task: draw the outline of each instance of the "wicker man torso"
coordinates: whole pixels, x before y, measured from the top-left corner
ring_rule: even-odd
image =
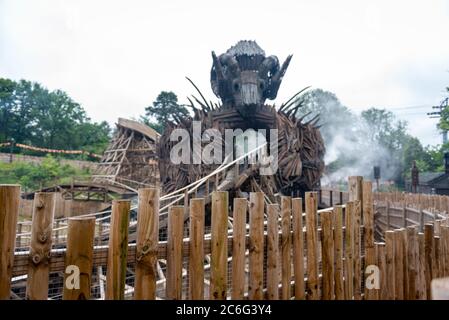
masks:
[[[212,189],[230,191],[230,196],[243,196],[252,191],[262,191],[273,200],[278,194],[301,196],[304,192],[318,188],[324,167],[324,144],[315,118],[307,122],[295,115],[298,109],[297,97],[281,105],[278,109],[264,102],[275,99],[279,88],[292,56],[288,56],[281,66],[276,56],[266,56],[264,51],[253,41],[240,41],[225,53],[217,56],[212,52],[213,64],[211,72],[211,87],[216,96],[220,98],[221,104],[208,103],[201,94],[201,99],[193,98],[189,99],[194,112],[193,117],[177,119],[177,123],[168,123],[159,143],[159,164],[162,189],[165,194],[190,184],[207,175],[219,166],[218,164],[173,164],[170,160],[170,151],[177,142],[170,141],[170,135],[175,128],[184,128],[193,134],[192,121],[201,121],[202,131],[214,127],[224,133],[224,129],[278,129],[278,171],[272,175],[260,175],[257,165],[241,164],[237,170],[229,170]],[[198,191],[200,194],[205,192],[203,188]]]

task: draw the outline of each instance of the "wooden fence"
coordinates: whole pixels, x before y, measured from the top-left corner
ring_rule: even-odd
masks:
[[[159,191],[155,189],[140,189],[138,196],[138,212],[135,237],[131,237],[130,200],[114,200],[108,231],[107,246],[97,240],[95,217],[68,218],[66,244],[62,249],[53,246],[54,193],[38,193],[35,197],[29,250],[15,251],[17,216],[20,192],[20,186],[0,186],[0,299],[20,298],[13,283],[19,278],[26,282],[25,299],[55,299],[55,295],[49,296],[50,286],[55,286],[54,278],[64,276],[59,285],[61,299],[306,299],[310,300],[323,299],[429,299],[432,279],[449,276],[449,224],[447,219],[424,224],[423,233],[413,226],[385,232],[385,242],[376,242],[374,237],[375,223],[372,184],[359,177],[350,177],[347,203],[318,211],[318,192],[307,192],[304,198],[279,197],[278,203],[265,204],[263,192],[250,193],[249,199],[239,197],[229,204],[228,192],[216,191],[212,193],[210,226],[206,214],[205,200],[201,198],[191,198],[184,206],[170,206],[168,214],[166,240],[161,239],[159,224]],[[189,218],[185,221],[184,216],[187,211]]]

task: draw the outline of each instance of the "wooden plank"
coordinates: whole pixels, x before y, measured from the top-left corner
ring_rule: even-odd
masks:
[[[130,204],[130,200],[113,200],[112,204],[111,223],[109,236],[108,255],[106,282],[106,300],[123,300],[124,298],[126,273],[127,257],[128,235],[129,216]]]
[[[354,262],[353,258],[354,252],[354,202],[347,202],[345,210],[345,300],[352,300],[354,295]]]
[[[95,234],[95,217],[79,218],[75,217],[68,220],[68,226],[66,260],[66,272],[64,273],[63,292],[63,300],[89,300],[91,295],[91,290],[93,250]],[[78,269],[71,269],[75,267]]]
[[[425,258],[424,256],[425,266],[424,270],[425,276],[426,298],[431,300],[431,281],[433,277],[432,273],[433,267],[433,246],[434,240],[433,242],[434,235],[433,224],[424,224],[424,250]]]
[[[20,185],[0,185],[0,300],[6,300],[10,299],[10,295],[11,279],[13,271],[16,234],[16,226],[19,212],[20,202]]]
[[[167,257],[166,280],[166,297],[170,300],[182,300],[182,265],[183,261],[182,257],[184,217],[184,206],[173,206],[169,208],[168,219],[167,242]],[[225,228],[227,225],[225,222]]]
[[[279,254],[279,227],[278,223],[279,211],[279,204],[269,204],[267,207],[268,212],[267,233],[267,300],[277,300],[279,297],[279,272],[278,268]],[[287,285],[290,287],[290,284]]]
[[[283,196],[281,198],[281,226],[282,232],[281,255],[282,277],[281,281],[282,283],[282,292],[281,299],[285,300],[289,300],[291,296],[290,288],[291,276],[291,211],[291,197]]]
[[[249,291],[248,296],[250,300],[261,300],[263,297],[263,272],[264,246],[263,242],[264,238],[263,234],[264,230],[263,224],[264,216],[263,218],[264,210],[264,194],[261,192],[250,193],[250,204],[249,208],[250,226],[250,231],[249,266]]]
[[[316,192],[306,192],[305,196],[306,206],[306,232],[307,254],[307,276],[308,280],[307,293],[308,293],[307,298],[311,300],[317,300],[320,298],[318,266],[318,247],[317,224],[317,198],[318,196]]]
[[[26,296],[27,300],[47,300],[48,296],[49,266],[49,261],[51,258],[52,236],[52,231],[55,208],[55,193],[36,193],[34,199],[30,251],[29,259],[33,262],[29,265],[26,292]]]
[[[211,254],[210,299],[219,300],[225,300],[227,295],[227,252],[227,246],[228,204],[228,192],[216,191],[212,193],[211,239],[212,243]]]
[[[335,294],[335,300],[342,300],[345,298],[344,289],[344,278],[343,257],[343,253],[344,249],[343,244],[343,209],[340,205],[334,207],[334,217],[335,221],[334,236],[335,258]]]
[[[361,265],[361,231],[360,233],[362,211],[361,207],[361,203],[359,200],[355,200],[354,203],[354,300],[361,300],[361,287],[362,275],[363,271]]]
[[[304,268],[304,244],[303,223],[303,219],[302,198],[293,198],[292,201],[293,227],[293,257],[294,279],[295,286],[294,287],[296,300],[304,300],[305,298]]]
[[[332,216],[332,212],[328,212],[321,212],[320,216],[322,232],[321,233],[322,238],[321,242],[322,264],[322,300],[334,300],[334,250],[333,233]]]
[[[139,300],[154,300],[156,296],[157,264],[157,253],[159,233],[159,200],[160,192],[158,188],[140,188],[138,192],[137,240],[136,245],[137,254],[136,258],[135,277],[134,299]]]
[[[200,300],[204,299],[204,236],[205,214],[205,200],[201,198],[190,199],[190,230],[189,235],[190,235],[189,274],[189,298],[193,300]],[[235,219],[234,221],[234,228],[235,226]]]
[[[246,198],[234,198],[233,221],[232,256],[233,257],[232,264],[232,289],[231,298],[235,300],[239,300],[243,299],[245,292],[245,254],[246,248],[245,244],[246,224],[248,202]]]
[[[396,289],[395,282],[396,284],[395,276],[396,278],[395,269],[395,240],[394,231],[390,230],[385,232],[385,241],[386,245],[385,249],[386,257],[386,271],[387,295],[386,300],[395,300],[396,294]]]

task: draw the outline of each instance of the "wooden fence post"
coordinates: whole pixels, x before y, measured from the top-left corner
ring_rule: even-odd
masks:
[[[31,236],[30,259],[31,263],[29,265],[27,283],[26,294],[27,300],[47,300],[48,296],[49,266],[49,261],[51,257],[52,237],[52,231],[55,208],[55,193],[35,193]]]
[[[306,192],[305,196],[306,206],[306,229],[307,251],[307,269],[308,281],[307,283],[308,299],[313,300],[317,300],[320,298],[318,266],[318,245],[317,222],[317,192]]]
[[[321,242],[322,264],[322,281],[323,285],[322,292],[322,296],[323,300],[334,300],[334,250],[333,233],[332,212],[327,211],[325,212],[321,212],[320,216],[322,232],[321,230],[322,239]]]
[[[395,229],[394,232],[395,259],[395,300],[404,300],[404,290],[405,286],[404,275],[405,277],[404,270],[404,242],[403,229]]]
[[[386,261],[386,248],[385,243],[376,243],[375,246],[376,250],[377,262],[379,268],[380,274],[380,290],[376,290],[378,291],[377,297],[375,298],[382,300],[386,300],[388,297],[387,272]]]
[[[354,247],[354,202],[347,202],[345,210],[345,300],[352,300],[354,293],[354,259],[353,261]]]
[[[63,287],[63,300],[86,300],[90,299],[91,293],[91,287],[93,260],[93,249],[95,233],[95,217],[81,218],[74,217],[68,220],[67,245],[66,251],[65,268]],[[72,279],[71,275],[79,275]],[[73,269],[74,266],[79,269]]]
[[[423,300],[427,299],[426,275],[426,270],[425,272],[426,264],[425,241],[425,235],[422,233],[418,233],[418,260],[419,258],[418,265],[418,279],[419,287],[418,285],[419,293],[418,291],[419,300]]]
[[[394,231],[388,229],[385,233],[385,237],[386,245],[385,249],[386,259],[385,258],[386,265],[386,275],[387,291],[387,295],[386,300],[395,300],[396,294],[396,289],[395,282],[396,284],[395,263],[395,240]]]
[[[137,228],[136,253],[134,296],[134,300],[154,300],[156,297],[157,259],[159,235],[159,195],[160,193],[158,188],[142,188],[138,190],[138,205]]]
[[[205,214],[205,200],[202,198],[190,199],[190,241],[189,245],[190,249],[189,258],[189,298],[193,300],[200,300],[204,299],[204,236]],[[235,226],[235,220],[234,222],[234,228]]]
[[[443,272],[443,276],[445,277],[449,277],[449,226],[445,225],[441,225],[441,235],[442,233],[441,239],[443,246],[443,260],[444,258],[443,266],[444,264]]]
[[[233,223],[233,248],[232,271],[232,287],[231,298],[235,300],[240,300],[244,298],[245,280],[245,255],[246,247],[245,243],[246,229],[246,220],[248,203],[246,198],[234,198]]]
[[[279,213],[279,208],[278,204],[271,204],[267,206],[268,211],[267,234],[267,296],[268,300],[277,300],[279,297],[279,272],[278,268],[279,254],[279,225],[278,221]]]
[[[433,244],[434,232],[432,224],[424,224],[424,239],[425,269],[424,267],[425,273],[426,295],[427,299],[431,299],[431,285],[433,265]]]
[[[361,235],[360,228],[361,224],[362,210],[361,206],[362,204],[360,200],[354,200],[354,300],[361,300],[361,284],[363,271],[361,265]]]
[[[364,232],[365,263],[365,271],[368,265],[377,265],[376,258],[374,242],[374,211],[373,204],[372,181],[363,181],[362,187],[363,191],[363,204],[362,206],[363,210]],[[376,299],[377,295],[377,289],[367,289],[365,285],[364,295],[365,299],[369,300]],[[362,271],[362,276],[366,273]],[[365,279],[364,276],[361,278]]]
[[[106,283],[106,294],[105,296],[107,300],[123,300],[124,296],[126,275],[127,258],[128,238],[129,213],[130,209],[130,200],[113,200],[112,205],[111,221],[109,235],[108,257]]]
[[[282,294],[281,299],[285,300],[289,300],[291,296],[291,291],[290,287],[291,279],[291,198],[286,196],[281,196],[281,216],[282,238],[281,250],[282,280]]]
[[[414,300],[418,298],[417,293],[417,286],[419,286],[418,279],[418,258],[417,254],[418,250],[418,246],[417,231],[415,226],[410,226],[406,228],[407,232],[407,267],[408,289],[408,295],[407,300]]]
[[[212,195],[212,214],[211,219],[212,223],[211,230],[211,255],[210,298],[217,300],[225,300],[227,296],[227,271],[228,267],[227,256],[228,212],[228,193],[226,192],[215,191]]]
[[[386,213],[386,230],[390,230],[391,223],[390,214],[390,201],[387,197],[386,201],[386,205],[385,209]]]
[[[18,217],[20,202],[20,185],[0,185],[0,300],[6,300],[10,299],[10,294],[12,270],[14,261],[14,257],[16,234],[16,226]]]
[[[263,298],[263,271],[264,249],[263,238],[264,228],[263,224],[264,214],[264,194],[261,192],[250,193],[250,205],[249,209],[250,225],[250,230],[249,241],[250,245],[249,252],[249,300],[259,300]]]
[[[185,212],[184,206],[173,206],[169,208],[168,216],[167,239],[167,248],[166,291],[166,298],[172,300],[182,300],[182,272],[183,254],[182,250],[183,244],[184,211]],[[211,266],[211,274],[212,272],[212,264]],[[227,228],[227,223],[224,224]]]
[[[293,198],[292,201],[293,227],[293,260],[295,288],[295,300],[304,300],[305,298],[304,268],[304,242],[303,223],[303,219],[302,198]]]
[[[404,200],[402,202],[402,213],[403,223],[403,227],[406,228],[407,226],[407,209],[406,211],[407,207],[406,200],[404,197]]]
[[[344,283],[343,279],[344,275],[343,260],[343,253],[344,249],[343,244],[343,209],[341,205],[337,205],[339,206],[334,207],[334,217],[335,221],[334,236],[335,258],[335,300],[344,300]]]

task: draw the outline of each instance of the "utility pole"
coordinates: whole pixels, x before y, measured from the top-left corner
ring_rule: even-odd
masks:
[[[430,118],[441,118],[441,117],[443,110],[449,107],[449,98],[444,98],[446,99],[442,100],[440,105],[439,106],[435,106],[431,107],[434,109],[438,109],[440,111],[430,112],[426,114],[430,116]],[[442,132],[443,140],[443,144],[447,143],[448,141],[448,134],[447,130],[445,130]]]

